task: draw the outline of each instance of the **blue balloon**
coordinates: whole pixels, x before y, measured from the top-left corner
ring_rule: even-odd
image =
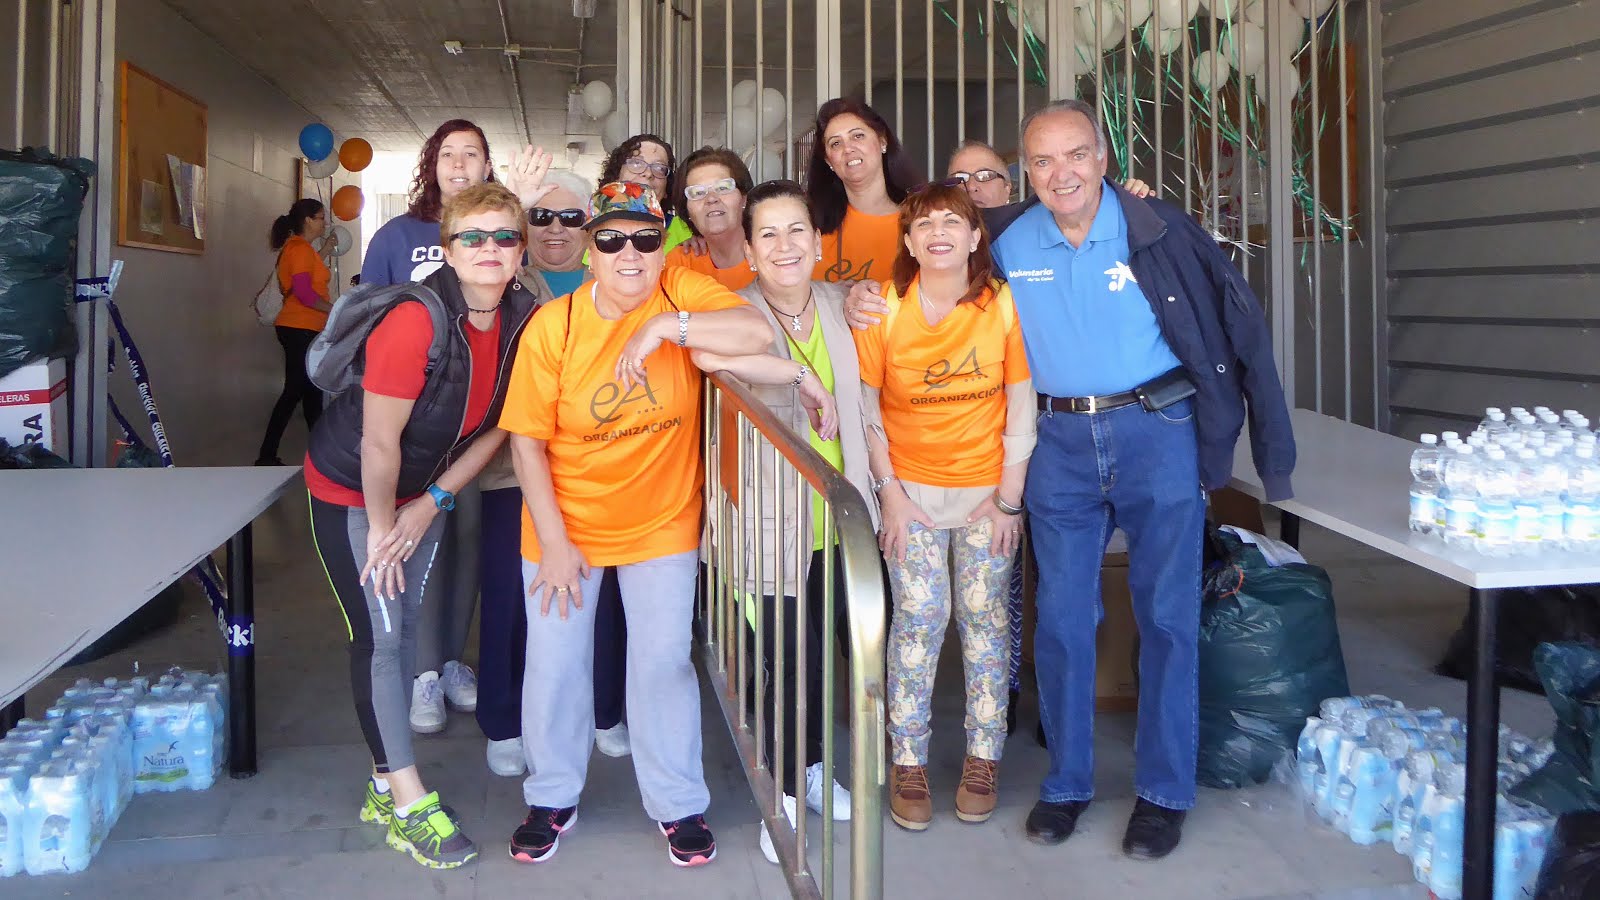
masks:
[[[313,123],[304,127],[299,136],[299,146],[306,159],[314,162],[322,160],[329,156],[332,152],[334,147],[334,135],[328,127],[319,123]]]

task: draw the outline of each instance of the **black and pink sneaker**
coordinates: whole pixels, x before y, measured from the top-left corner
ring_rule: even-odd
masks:
[[[526,863],[536,863],[545,861],[552,857],[558,848],[560,835],[573,827],[576,822],[576,807],[558,808],[530,806],[527,816],[511,837],[509,851],[512,859]]]
[[[716,856],[716,847],[713,835],[706,823],[703,815],[694,815],[670,822],[659,822],[658,826],[667,839],[670,859],[673,864],[680,867],[694,867],[710,863]]]

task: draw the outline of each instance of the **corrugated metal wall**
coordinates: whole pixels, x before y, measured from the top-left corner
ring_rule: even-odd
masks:
[[[1600,172],[1600,33],[1600,0],[1394,0],[1384,4],[1383,32],[1387,210],[1387,300],[1390,430],[1404,436],[1478,420],[1485,405],[1572,408],[1600,416],[1600,278]]]

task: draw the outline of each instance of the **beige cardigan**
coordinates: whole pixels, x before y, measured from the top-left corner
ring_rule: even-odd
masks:
[[[813,283],[816,314],[814,327],[821,328],[834,376],[834,393],[838,409],[844,476],[865,500],[874,531],[879,528],[879,512],[871,484],[866,435],[866,421],[859,375],[859,364],[852,333],[844,317],[844,287],[819,281]],[[797,548],[804,548],[803,565],[808,568],[815,541],[809,494],[801,504],[795,504],[792,489],[786,496],[785,520],[779,528],[776,515],[776,484],[769,464],[762,472],[763,542],[769,553],[764,562],[762,594],[774,594],[771,550],[779,534],[784,542],[785,594],[795,594],[792,564]],[[800,436],[808,435],[810,426],[806,412],[798,398],[798,390],[790,385],[748,385],[753,394]],[[774,335],[767,352],[784,359],[792,358],[787,333],[762,296],[758,282],[736,293],[765,315]],[[747,535],[755,530],[753,502],[743,510]],[[747,572],[753,573],[745,589],[753,589],[754,546],[746,549]],[[753,482],[741,485],[740,497],[752,496]]]
[[[500,450],[485,466],[477,480],[478,487],[483,491],[519,487],[510,456],[510,443],[508,439]],[[541,273],[531,266],[525,266],[519,274],[518,279],[535,297],[536,307],[541,307],[553,299],[553,292]],[[513,355],[519,349],[516,345],[511,348]]]

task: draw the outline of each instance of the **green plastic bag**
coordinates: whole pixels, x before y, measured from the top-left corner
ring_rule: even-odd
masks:
[[[1316,715],[1323,699],[1349,694],[1330,581],[1324,569],[1303,563],[1271,567],[1258,549],[1227,533],[1213,530],[1208,537],[1213,560],[1207,571],[1202,602],[1199,645],[1199,730],[1198,783],[1213,788],[1235,788],[1267,782],[1275,766],[1292,751],[1308,716]]]
[[[1534,651],[1534,665],[1557,720],[1554,738],[1555,752],[1543,767],[1510,790],[1512,796],[1535,804],[1557,815],[1600,811],[1600,648],[1580,643],[1544,643]]]
[[[95,165],[86,159],[61,159],[42,149],[29,148],[22,151],[0,151],[0,378],[30,362],[51,355],[69,355],[73,337],[70,316],[72,297],[72,267],[79,220]]]

